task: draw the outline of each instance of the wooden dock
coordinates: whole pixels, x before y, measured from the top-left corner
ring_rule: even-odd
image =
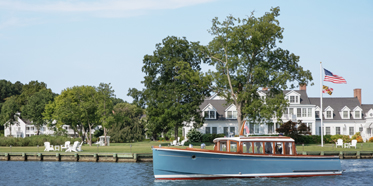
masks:
[[[0,161],[59,161],[82,162],[153,162],[152,153],[51,153],[47,152],[39,153],[19,153],[13,152],[15,153],[0,153]]]
[[[323,156],[326,155],[330,155],[339,156],[341,160],[342,159],[372,159],[373,157],[373,151],[310,151],[306,152],[298,152],[298,154],[307,155],[319,155]]]

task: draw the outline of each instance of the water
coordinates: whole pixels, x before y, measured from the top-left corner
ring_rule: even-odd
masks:
[[[152,163],[105,163],[101,162],[97,163],[93,162],[60,162],[18,161],[0,161],[0,185],[91,185],[169,185],[282,185],[286,186],[293,185],[315,185],[319,184],[326,185],[373,185],[372,181],[373,175],[373,159],[356,159],[354,160],[341,160],[342,168],[346,170],[342,176],[308,177],[309,178],[262,178],[203,180],[162,181],[155,181],[153,176]]]

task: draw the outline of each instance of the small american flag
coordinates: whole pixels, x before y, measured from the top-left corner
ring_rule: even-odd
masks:
[[[245,124],[244,128],[246,129],[246,134],[249,134],[250,132],[250,131],[247,125],[245,123],[244,126]]]
[[[334,74],[326,69],[324,69],[325,73],[325,76],[324,81],[327,81],[338,84],[343,84],[343,83],[347,84],[346,80],[342,77]]]

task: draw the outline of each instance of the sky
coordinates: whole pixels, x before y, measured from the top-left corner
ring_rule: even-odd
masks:
[[[142,70],[144,55],[151,55],[155,49],[155,45],[168,36],[186,37],[190,41],[197,41],[206,46],[213,38],[207,31],[212,25],[212,19],[216,17],[223,21],[229,14],[243,19],[254,11],[254,16],[261,17],[273,7],[280,7],[279,25],[285,29],[283,43],[278,46],[300,56],[299,65],[312,72],[314,86],[307,86],[307,94],[311,97],[320,97],[320,61],[324,68],[346,79],[347,84],[334,84],[327,81],[323,84],[335,89],[332,96],[324,94],[324,97],[353,97],[353,89],[362,88],[362,104],[373,104],[373,84],[370,80],[373,72],[372,48],[373,40],[373,1],[365,0],[356,1],[334,0],[296,1],[288,0],[284,1],[272,0],[262,1],[240,0],[121,0],[0,0],[0,78],[13,82],[19,81],[25,84],[33,80],[45,82],[52,91],[59,94],[68,87],[86,85],[97,86],[101,83],[111,83],[117,97],[129,102],[133,99],[127,95],[129,88],[143,89],[144,74]],[[204,65],[203,70],[213,69],[215,67]]]

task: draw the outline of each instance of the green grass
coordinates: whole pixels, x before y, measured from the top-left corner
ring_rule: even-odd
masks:
[[[159,146],[160,143],[163,147],[168,146],[169,142],[137,142],[135,143],[110,143],[110,146],[101,146],[97,147],[97,145],[94,145],[90,146],[86,144],[82,146],[82,149],[84,151],[79,153],[136,153],[152,153],[151,148],[151,146]],[[10,150],[10,146],[6,147],[2,146],[1,148],[0,146],[0,152],[25,152],[27,153],[32,152],[43,152],[44,154],[44,146],[40,146],[38,151],[38,149],[36,146],[30,147],[29,146],[25,147],[12,147]],[[206,145],[206,149],[212,150],[214,144],[212,143],[205,143]],[[185,148],[190,144],[186,142],[185,146],[172,146],[170,147],[181,148]],[[200,147],[200,143],[191,143],[196,147]],[[64,152],[62,151],[50,151],[54,153],[60,152]],[[132,147],[129,146],[132,145]]]
[[[110,146],[99,146],[98,149],[96,145],[89,146],[85,144],[82,148],[83,152],[79,152],[82,153],[140,153],[152,153],[151,146],[159,146],[160,143],[164,147],[168,146],[169,142],[138,142],[134,143],[111,143]],[[354,148],[347,149],[338,147],[339,148],[335,148],[335,144],[325,144],[324,147],[321,147],[320,144],[308,144],[303,146],[299,145],[296,146],[297,152],[308,151],[373,151],[373,143],[358,143],[356,149]],[[44,146],[40,146],[39,149],[35,146],[31,147],[27,146],[28,147],[12,147],[10,150],[10,147],[6,147],[2,146],[0,150],[1,153],[7,152],[23,152],[27,153],[40,152],[44,152]],[[205,143],[208,150],[212,150],[214,145],[213,143]],[[189,143],[186,143],[185,146],[169,146],[175,148],[184,148],[188,147]],[[195,148],[200,148],[200,143],[192,143]],[[51,153],[64,152],[62,151],[51,151]],[[129,146],[132,145],[132,147]]]
[[[373,143],[371,142],[367,143],[358,143],[355,150],[355,147],[349,148],[343,148],[339,147],[337,148],[336,149],[335,144],[324,144],[324,147],[321,147],[321,144],[305,144],[304,147],[304,149],[302,145],[296,145],[297,151],[297,152],[308,151],[373,151]]]

